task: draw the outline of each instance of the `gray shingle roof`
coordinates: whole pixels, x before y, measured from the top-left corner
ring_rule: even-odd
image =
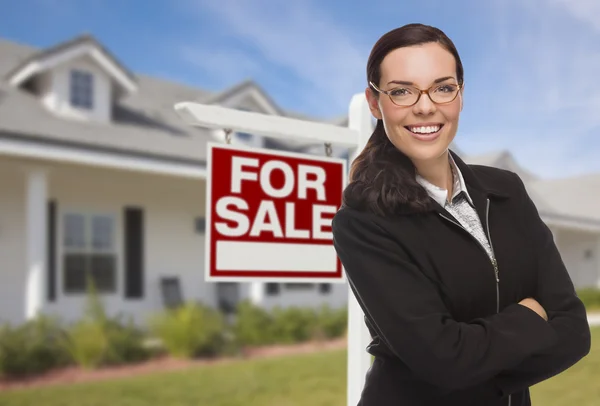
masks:
[[[221,93],[212,93],[205,90],[145,75],[136,75],[135,79],[138,85],[138,91],[119,100],[113,111],[113,120],[109,123],[81,122],[60,117],[47,110],[34,96],[22,90],[12,88],[5,84],[0,84],[0,136],[25,138],[41,142],[61,143],[79,147],[101,149],[128,154],[152,155],[159,159],[192,161],[202,164],[206,158],[206,142],[214,140],[208,130],[188,126],[173,110],[174,104],[182,101],[219,102],[235,91],[254,86],[265,96],[282,115],[291,116],[295,114],[282,111],[254,81],[245,81]],[[41,55],[45,55],[85,41],[90,41],[118,63],[113,56],[90,36],[85,35],[44,50],[0,39],[0,78],[5,79],[17,67]],[[290,146],[297,151],[311,146],[304,143],[294,142]],[[275,148],[282,144],[280,140],[269,140]]]
[[[512,171],[518,173],[526,183],[538,180],[538,177],[517,163],[510,151],[502,150],[500,151],[496,151],[489,153],[477,155],[469,156],[466,158],[468,163],[472,164],[490,166]]]
[[[211,95],[206,91],[156,78],[139,75],[136,78],[139,88],[137,92],[120,100],[113,110],[114,119],[108,123],[84,122],[62,118],[47,110],[34,95],[22,90],[13,88],[5,84],[0,85],[0,135],[7,137],[16,137],[43,142],[59,143],[78,147],[108,150],[118,153],[150,155],[160,159],[204,163],[206,155],[206,142],[213,139],[207,130],[191,127],[182,122],[172,108],[175,103],[184,100],[201,100]],[[40,52],[31,47],[0,39],[0,74],[4,77],[16,66]]]
[[[38,51],[37,49],[30,46],[2,39],[0,39],[0,78],[5,78],[8,73],[17,66],[24,62],[29,57]]]
[[[550,206],[553,213],[560,214],[566,216],[574,216],[586,218],[591,220],[600,221],[600,211],[598,210],[600,198],[600,174],[590,174],[581,176],[554,180],[546,180],[535,182],[528,184],[528,189],[534,194],[544,201]]]
[[[89,43],[98,49],[116,65],[120,68],[125,75],[131,80],[135,82],[136,78],[134,74],[121,64],[117,58],[113,55],[100,43],[92,36],[88,34],[83,34],[85,35],[78,36],[69,40],[48,48],[32,52],[23,59],[21,60],[19,64],[16,64],[11,68],[2,76],[9,77],[25,64],[34,60],[39,60],[51,55],[59,53],[74,46],[85,43]]]

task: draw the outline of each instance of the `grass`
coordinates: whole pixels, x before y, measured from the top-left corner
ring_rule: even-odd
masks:
[[[578,290],[578,296],[583,302],[589,312],[600,312],[600,289],[594,288],[586,288]]]
[[[0,392],[0,406],[27,406],[40,403],[41,397],[45,406],[142,406],[150,405],[173,406],[209,405],[214,406],[305,406],[346,406],[346,352],[342,350],[314,354],[238,362],[220,365],[196,367],[190,370],[133,377],[119,380]],[[591,354],[580,363],[564,373],[532,388],[533,405],[556,406],[568,405],[587,406],[597,405],[600,394],[600,386],[597,382],[600,375],[600,329],[595,327]]]

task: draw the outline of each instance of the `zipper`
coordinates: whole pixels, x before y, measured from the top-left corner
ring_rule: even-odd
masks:
[[[496,296],[497,300],[497,304],[496,309],[499,314],[499,271],[497,262],[491,238],[489,227],[489,214],[490,202],[488,197],[486,207],[486,228],[488,240],[492,254],[492,265],[493,265],[496,278],[496,289],[497,293]],[[510,402],[509,405],[510,406]]]
[[[499,313],[499,271],[495,255],[492,244],[491,237],[489,230],[489,199],[487,199],[486,216],[486,231],[492,254],[492,258],[490,259],[486,249],[477,239],[473,236],[459,223],[446,216],[442,213],[439,213],[440,216],[446,220],[454,224],[465,231],[472,238],[476,241],[477,245],[481,247],[484,252],[486,256],[490,261],[493,267],[494,272],[494,276],[496,283],[496,312]]]
[[[490,201],[488,197],[486,205],[486,231],[492,255],[491,261],[494,271],[495,278],[496,284],[496,312],[499,313],[499,269],[493,247],[489,226],[489,215]],[[447,217],[443,213],[439,213],[441,217],[454,224],[462,229],[470,235],[484,251],[485,255],[489,258],[488,254],[483,245],[474,237],[459,223]],[[512,395],[509,395],[508,400],[508,406],[511,406],[512,400]]]

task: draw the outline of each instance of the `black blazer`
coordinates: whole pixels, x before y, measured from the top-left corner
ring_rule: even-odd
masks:
[[[436,203],[430,212],[419,214],[404,210],[385,218],[343,206],[335,216],[332,224],[335,249],[344,266],[350,286],[365,314],[365,321],[373,339],[367,350],[376,357],[368,373],[359,406],[471,405],[475,406],[530,405],[529,387],[571,367],[590,351],[590,331],[584,306],[578,297],[549,229],[541,219],[520,178],[512,172],[489,167],[465,164],[457,155],[451,152],[462,174],[484,228],[490,237],[497,264],[493,264],[483,248],[449,213]],[[546,309],[549,318],[548,322],[518,301],[532,296]]]

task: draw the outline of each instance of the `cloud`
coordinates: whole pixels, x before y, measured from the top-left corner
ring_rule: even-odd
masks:
[[[600,171],[597,157],[600,153],[600,138],[596,134],[600,127],[600,93],[595,85],[600,66],[600,31],[592,24],[581,24],[589,20],[586,13],[591,13],[598,7],[591,2],[541,1],[497,0],[489,10],[487,18],[493,21],[492,41],[482,54],[470,87],[471,95],[467,94],[467,104],[472,99],[470,107],[474,112],[468,113],[473,120],[478,116],[486,118],[479,129],[470,128],[465,150],[483,152],[483,146],[509,149],[524,162],[525,166],[544,176],[574,175],[591,171]]]
[[[251,77],[255,75],[260,71],[261,67],[258,61],[247,54],[240,50],[219,48],[208,49],[199,47],[186,45],[181,47],[180,54],[183,59],[192,65],[201,69],[203,73],[209,75],[211,81],[216,82],[215,86],[226,86],[233,82],[237,82]]]
[[[597,31],[600,32],[600,3],[596,0],[551,0],[552,4],[559,7],[581,21],[588,24]]]
[[[313,6],[309,1],[303,0],[288,2],[269,0],[244,1],[240,0],[198,0],[191,3],[196,11],[206,17],[207,13],[217,20],[223,32],[227,32],[227,37],[221,38],[223,48],[238,45],[246,50],[242,58],[243,62],[251,58],[263,60],[272,67],[278,68],[282,75],[290,78],[287,93],[307,100],[316,96],[322,110],[337,111],[346,109],[353,94],[362,89],[366,51],[357,45],[352,32],[347,30],[325,14],[323,9]]]

